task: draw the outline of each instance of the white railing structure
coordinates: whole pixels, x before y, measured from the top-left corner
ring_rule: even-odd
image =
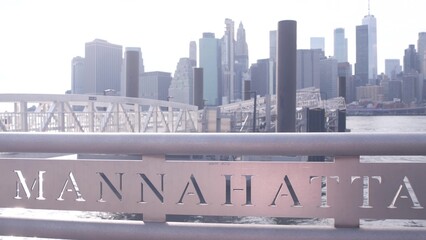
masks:
[[[426,134],[296,133],[212,133],[142,133],[138,134],[108,133],[0,133],[0,152],[59,153],[142,154],[142,160],[91,160],[15,159],[1,158],[0,208],[20,208],[135,213],[143,214],[143,221],[81,220],[42,219],[0,216],[0,235],[27,236],[74,239],[284,239],[425,239],[426,228],[417,228],[360,226],[360,219],[426,219],[426,192],[424,187],[426,163],[386,163],[360,162],[360,155],[426,155]],[[252,225],[209,223],[187,223],[167,222],[167,215],[235,216],[249,216],[303,218],[334,218],[334,226],[306,226]],[[214,161],[168,160],[167,156],[190,154],[259,155],[259,161]],[[305,155],[322,155],[334,157],[334,162],[311,162],[261,161],[264,155],[286,156]]]
[[[138,98],[128,98],[116,96],[88,95],[77,95],[25,94],[0,94],[0,132],[196,132],[198,127],[198,108],[195,106],[172,102]],[[2,111],[1,107],[9,109]]]
[[[253,114],[254,109],[254,100],[252,99],[219,106],[222,115],[230,115],[233,117],[236,131],[245,132],[251,131],[253,118],[255,115],[258,129],[262,124],[266,125],[262,128],[265,130],[274,129],[277,111],[276,106],[276,95],[261,97],[257,96],[256,107],[256,114]],[[316,108],[320,108],[325,109],[327,128],[332,128],[328,125],[333,125],[337,119],[336,114],[337,110],[345,110],[346,106],[345,99],[341,97],[326,99],[322,99],[320,89],[312,87],[308,88],[297,90],[296,97],[296,108],[299,116],[301,115],[302,109],[307,108],[315,109]],[[304,121],[296,121],[300,124],[305,124]]]

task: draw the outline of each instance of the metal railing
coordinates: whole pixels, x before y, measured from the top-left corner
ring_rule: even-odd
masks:
[[[88,160],[18,159],[2,158],[0,207],[10,208],[17,207],[43,209],[137,213],[143,214],[143,222],[124,221],[88,220],[77,221],[46,219],[0,217],[0,235],[29,236],[74,239],[309,239],[424,239],[426,228],[380,227],[359,227],[359,219],[426,219],[426,194],[424,187],[426,163],[372,163],[360,162],[360,155],[426,155],[426,134],[308,133],[293,133],[203,134],[199,133],[157,134],[128,134],[0,133],[0,152],[124,154],[142,155],[141,161],[129,160]],[[181,223],[166,222],[167,215],[236,216],[252,216],[302,218],[334,218],[334,226],[302,226]],[[237,156],[256,155],[260,161],[191,161],[187,159],[175,160],[176,156],[205,154],[232,155]],[[310,162],[262,161],[266,155],[283,156],[310,155],[309,156],[334,156],[334,162]],[[167,160],[170,155],[175,156],[174,160]]]

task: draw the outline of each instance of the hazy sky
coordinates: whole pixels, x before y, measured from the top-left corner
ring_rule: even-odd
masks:
[[[368,12],[368,0],[264,0],[260,1],[224,0],[207,1],[203,0],[78,0],[0,0],[0,93],[62,93],[71,88],[71,59],[76,56],[84,56],[85,43],[98,38],[127,47],[141,47],[146,71],[165,71],[174,73],[179,58],[188,56],[189,41],[198,41],[203,32],[214,32],[218,38],[222,37],[225,29],[224,18],[232,18],[235,22],[235,29],[241,20],[246,30],[250,62],[269,57],[269,30],[276,30],[278,21],[290,19],[298,21],[298,49],[309,48],[310,37],[326,37],[326,55],[333,55],[333,30],[338,27],[345,28],[349,44],[349,61],[353,64],[355,60],[355,26],[361,24],[362,19]],[[426,0],[371,0],[371,12],[377,19],[379,72],[384,72],[384,58],[402,58],[405,49],[411,44],[417,44],[418,32],[426,32]]]

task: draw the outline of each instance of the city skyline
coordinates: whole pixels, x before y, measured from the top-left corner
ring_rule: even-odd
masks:
[[[232,19],[237,27],[241,21],[244,25],[249,52],[249,64],[269,57],[269,32],[277,28],[278,21],[288,19],[296,20],[298,25],[298,49],[309,49],[310,37],[325,37],[325,56],[333,55],[333,34],[335,28],[344,28],[348,44],[348,59],[351,64],[355,64],[355,28],[368,13],[368,2],[356,0],[343,2],[336,0],[321,1],[307,0],[289,3],[265,0],[262,5],[251,3],[217,1],[209,3],[187,0],[176,2],[167,0],[145,3],[134,1],[63,1],[59,2],[46,0],[36,1],[7,1],[0,2],[0,20],[3,26],[0,41],[0,69],[1,93],[63,93],[71,88],[71,60],[77,56],[84,57],[84,44],[98,38],[124,47],[140,47],[147,71],[163,71],[173,73],[180,58],[188,56],[188,45],[190,41],[198,42],[204,32],[211,32],[222,38],[225,31],[224,19]],[[384,72],[385,59],[402,59],[406,48],[411,44],[417,44],[418,32],[426,32],[426,26],[422,20],[422,12],[426,7],[426,2],[419,0],[410,1],[410,5],[398,5],[399,1],[371,0],[371,14],[377,18],[378,74]]]

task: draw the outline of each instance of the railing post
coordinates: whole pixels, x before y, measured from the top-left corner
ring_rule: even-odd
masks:
[[[359,217],[357,212],[352,211],[348,210],[348,206],[350,207],[359,205],[360,199],[360,192],[362,195],[362,190],[356,192],[355,186],[352,186],[352,180],[351,178],[357,168],[356,167],[360,164],[359,160],[360,160],[359,156],[335,156],[335,162],[338,166],[339,172],[339,178],[337,181],[336,187],[328,185],[331,188],[326,191],[335,191],[335,193],[331,193],[335,200],[333,205],[337,208],[335,212],[336,214],[334,220],[335,220],[334,224],[336,228],[359,228]],[[344,201],[340,198],[339,200],[339,196],[344,196]]]

